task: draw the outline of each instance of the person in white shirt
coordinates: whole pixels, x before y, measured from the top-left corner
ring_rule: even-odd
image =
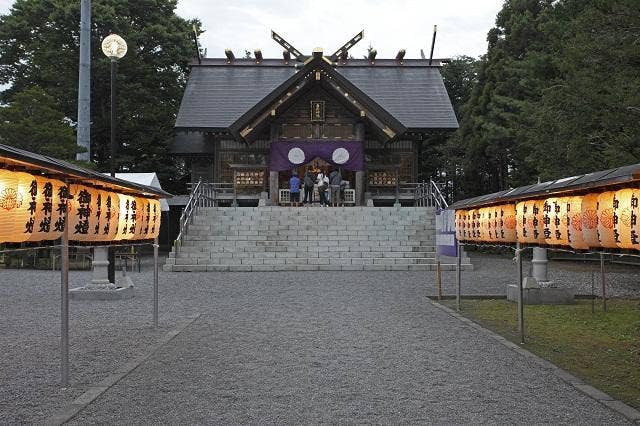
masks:
[[[320,199],[321,206],[327,206],[328,204],[327,196],[327,192],[329,185],[329,179],[322,170],[317,176],[318,191]]]

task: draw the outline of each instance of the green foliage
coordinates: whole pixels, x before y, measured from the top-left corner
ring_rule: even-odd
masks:
[[[128,42],[128,53],[118,64],[118,169],[122,171],[157,171],[165,186],[180,177],[175,162],[168,154],[167,145],[173,137],[173,126],[186,81],[189,62],[195,54],[192,39],[192,24],[196,24],[199,33],[199,22],[184,20],[175,14],[176,0],[92,0],[91,52],[91,133],[92,159],[102,171],[108,169],[110,124],[110,62],[101,51],[101,40],[111,33],[118,33]],[[16,94],[33,85],[38,85],[54,98],[57,107],[69,119],[74,121],[77,116],[77,82],[78,76],[80,3],[60,0],[17,0],[8,15],[0,17],[0,83],[11,86],[1,94],[1,101],[10,102]]]
[[[58,158],[69,160],[73,159],[78,149],[75,138],[73,129],[65,119],[65,114],[57,109],[54,98],[45,93],[40,87],[33,86],[15,94],[13,101],[7,106],[0,108],[0,143]]]
[[[635,0],[507,0],[496,20],[496,26],[488,34],[489,50],[479,67],[478,80],[467,103],[460,108],[460,129],[447,143],[447,152],[457,171],[456,199],[463,198],[535,182],[539,178],[547,180],[638,162],[640,158],[640,87],[637,70],[640,63],[639,35],[640,11]]]

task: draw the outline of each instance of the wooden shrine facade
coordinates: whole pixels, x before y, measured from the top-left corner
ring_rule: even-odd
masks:
[[[440,61],[385,59],[377,60],[361,59],[333,60],[317,50],[303,61],[280,59],[203,59],[192,64],[191,73],[176,122],[176,137],[171,147],[172,153],[184,158],[191,172],[191,181],[234,183],[239,187],[239,197],[256,200],[266,191],[275,203],[279,188],[285,188],[293,169],[302,175],[308,165],[318,165],[322,168],[341,168],[343,176],[355,190],[358,203],[364,203],[365,194],[374,199],[389,199],[399,183],[416,182],[418,153],[421,145],[432,131],[457,128],[457,122],[439,71]],[[291,169],[273,171],[272,148],[282,140],[302,144],[326,144],[331,147],[355,141],[361,144],[362,165],[350,170],[343,168],[340,158],[291,158]],[[244,165],[242,174],[234,169],[234,165]]]

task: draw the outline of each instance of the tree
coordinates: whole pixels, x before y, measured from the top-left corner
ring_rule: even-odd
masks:
[[[73,160],[78,149],[74,134],[74,130],[70,125],[63,112],[59,111],[56,107],[54,98],[45,93],[40,87],[34,86],[15,94],[13,101],[7,106],[0,108],[0,143],[13,146],[30,151],[67,160]]]
[[[91,95],[91,133],[92,157],[102,171],[108,168],[110,120],[109,59],[103,55],[100,45],[103,38],[111,33],[118,33],[128,42],[128,54],[118,62],[118,131],[119,151],[117,156],[118,168],[122,171],[157,171],[164,184],[174,181],[178,173],[174,161],[168,154],[167,145],[173,136],[173,126],[186,81],[189,62],[195,55],[192,39],[192,23],[199,29],[199,22],[184,20],[175,14],[176,0],[92,0],[91,52]],[[11,84],[1,95],[1,100],[7,102],[27,87],[38,85],[54,98],[57,107],[72,122],[77,116],[77,87],[80,7],[79,3],[60,0],[17,0],[8,15],[0,17],[0,84]]]

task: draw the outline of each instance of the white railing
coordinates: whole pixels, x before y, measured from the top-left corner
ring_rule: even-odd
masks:
[[[200,180],[191,190],[189,199],[185,207],[182,212],[179,222],[179,233],[174,243],[174,247],[178,248],[182,245],[183,239],[186,234],[188,227],[191,222],[193,215],[197,213],[200,203],[202,183]]]
[[[425,182],[408,184],[414,186],[413,190],[414,192],[415,205],[421,207],[435,207],[442,210],[449,206],[437,184],[433,180],[429,180],[429,182]]]

